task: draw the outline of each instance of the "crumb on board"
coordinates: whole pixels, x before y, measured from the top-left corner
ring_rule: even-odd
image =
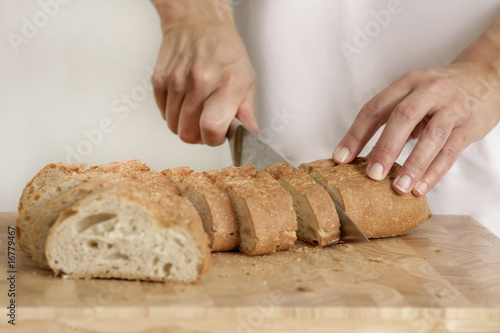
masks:
[[[446,298],[449,296],[445,294],[435,293],[435,296],[441,299]]]
[[[427,260],[427,257],[423,256],[422,258],[423,260]]]
[[[304,281],[300,278],[297,278],[296,281],[297,282],[301,283],[302,282]]]
[[[126,295],[125,294],[123,298],[125,301],[129,301],[130,300],[130,296],[127,294]]]
[[[342,258],[333,258],[333,260],[338,262],[342,262],[345,260]]]
[[[222,278],[226,278],[230,275],[226,274],[220,274],[219,277]]]
[[[383,262],[383,259],[377,258],[369,258],[369,261],[373,262],[377,262],[379,263]]]
[[[249,272],[244,273],[247,275],[251,275],[251,273]]]
[[[340,244],[344,247],[347,248],[351,248],[351,245],[347,243],[342,243],[344,244]]]
[[[358,279],[357,281],[356,279],[355,284],[360,284],[361,283]]]
[[[314,290],[315,289],[308,287],[304,286],[300,286],[296,288],[298,289],[296,290],[303,292],[313,292]]]
[[[335,272],[344,272],[344,269],[336,268],[332,268],[331,270]]]
[[[435,249],[434,251],[438,253],[442,252],[442,249]]]

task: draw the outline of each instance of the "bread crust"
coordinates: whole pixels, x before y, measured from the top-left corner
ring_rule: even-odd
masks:
[[[254,165],[250,164],[244,167],[229,167],[219,170],[211,170],[204,172],[214,183],[229,194],[237,216],[239,210],[249,215],[251,226],[255,239],[251,240],[252,248],[246,248],[246,237],[242,232],[241,220],[239,220],[240,236],[241,240],[239,248],[244,254],[253,255],[267,254],[277,251],[288,250],[296,239],[297,222],[290,194],[281,187],[274,178],[264,171],[255,171]],[[236,198],[245,204],[244,209],[239,209],[235,204]]]
[[[51,163],[42,168],[26,185],[24,188],[20,198],[18,207],[18,211],[21,211],[26,203],[31,197],[36,192],[44,186],[49,183],[57,180],[67,175],[70,175],[75,173],[79,173],[85,170],[88,164],[84,163],[69,163],[59,162],[57,163]]]
[[[213,252],[220,251],[230,251],[238,247],[240,240],[237,221],[228,195],[211,181],[206,175],[194,172],[190,167],[186,166],[164,169],[161,173],[177,186],[183,196],[191,200],[198,212],[200,216],[204,219],[203,224],[211,243],[211,248]],[[201,200],[197,205],[194,203]]]
[[[302,170],[298,169],[293,169],[291,165],[287,163],[278,163],[266,168],[266,171],[277,180],[285,190],[289,189],[294,192],[307,202],[308,207],[303,208],[299,208],[299,203],[294,201],[294,206],[298,220],[298,229],[305,229],[312,224],[316,230],[317,238],[301,237],[306,232],[297,232],[298,239],[321,247],[337,243],[340,239],[340,225],[339,220],[334,203],[325,189],[318,184]],[[297,209],[308,209],[313,214],[300,214]],[[300,221],[302,215],[312,217],[313,221]]]
[[[356,158],[352,163],[337,165],[331,160],[322,160],[303,164],[299,167],[304,170],[323,185],[331,192],[331,188],[337,189],[340,198],[339,203],[350,217],[355,221],[368,238],[390,237],[404,234],[413,230],[431,217],[431,213],[425,196],[417,197],[412,194],[400,195],[393,190],[392,184],[401,167],[399,164],[395,163],[386,178],[381,181],[371,180],[366,174],[367,158]]]

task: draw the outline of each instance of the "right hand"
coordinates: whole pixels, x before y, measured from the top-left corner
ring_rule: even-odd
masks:
[[[243,43],[235,27],[230,8],[226,0],[152,0],[160,16],[162,26],[163,40],[152,79],[157,104],[171,131],[179,135],[181,140],[188,143],[204,143],[213,147],[224,143],[226,134],[232,120],[236,116],[253,130],[259,132],[255,118],[254,100],[256,80],[254,71]]]

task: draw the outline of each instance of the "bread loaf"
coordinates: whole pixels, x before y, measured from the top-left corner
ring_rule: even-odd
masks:
[[[298,227],[291,197],[266,171],[255,171],[252,164],[243,167],[229,167],[219,170],[210,170],[204,172],[215,184],[228,193],[239,224],[240,243],[239,250],[244,253],[250,255],[268,254],[277,251],[288,250],[296,239],[295,231]]]
[[[292,169],[291,165],[287,163],[279,163],[271,166],[266,169],[269,174],[274,177],[283,188],[289,192],[293,200],[293,204],[297,218],[298,228],[296,233],[299,240],[321,247],[336,243],[340,240],[340,225],[339,220],[334,203],[325,189],[318,184],[302,170],[298,169]]]
[[[212,183],[206,175],[199,173],[195,173],[189,166],[182,166],[163,170],[162,174],[178,187],[182,195],[190,200],[197,210],[203,222],[204,228],[209,238],[212,251],[229,251],[238,247],[239,241],[238,224],[228,195],[216,185]]]
[[[190,283],[199,280],[207,271],[210,261],[210,253],[204,232],[190,221],[183,221],[184,216],[176,210],[169,210],[170,205],[165,205],[165,198],[159,201],[154,200],[148,188],[137,183],[127,182],[92,194],[74,204],[70,209],[63,211],[53,226],[47,239],[46,254],[49,265],[56,273],[73,278],[110,278],[137,279],[149,281],[166,281]]]
[[[312,178],[326,189],[330,195],[358,225],[368,238],[389,237],[408,233],[430,218],[431,213],[425,196],[417,197],[412,194],[400,195],[393,190],[392,184],[400,169],[400,165],[394,164],[386,178],[380,182],[368,178],[366,174],[367,158],[357,158],[352,163],[337,165],[331,160],[321,160],[303,164],[299,167],[307,172]]]

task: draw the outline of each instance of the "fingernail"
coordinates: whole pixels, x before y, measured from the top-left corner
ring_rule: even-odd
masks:
[[[381,163],[375,162],[367,171],[367,175],[371,178],[375,180],[383,180],[384,176],[384,169]]]
[[[408,193],[410,190],[410,186],[412,182],[412,178],[411,177],[407,175],[402,175],[397,181],[396,179],[395,187],[401,191],[405,193]]]
[[[425,182],[420,181],[417,185],[416,185],[414,190],[418,195],[422,196],[426,194],[428,189],[428,184]]]
[[[335,160],[336,161],[340,163],[345,163],[349,157],[350,155],[350,150],[346,147],[338,147],[334,152],[333,156]]]

